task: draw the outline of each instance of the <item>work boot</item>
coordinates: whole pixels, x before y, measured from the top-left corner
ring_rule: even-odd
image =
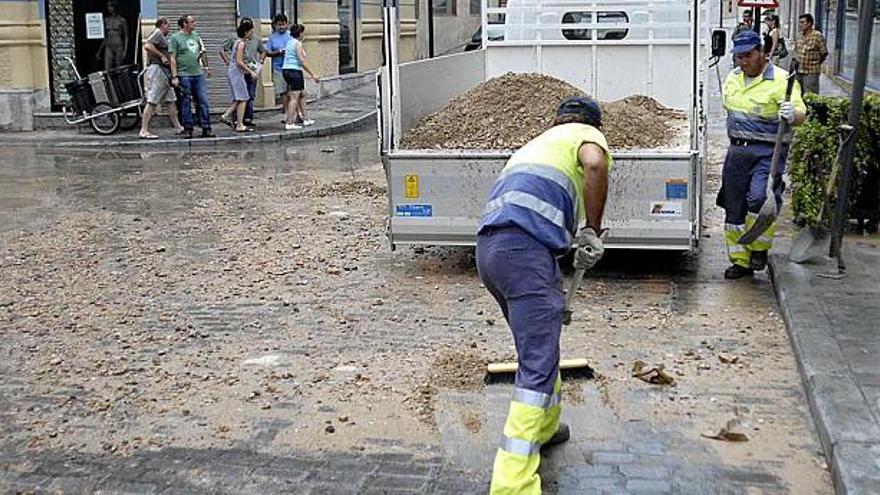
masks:
[[[762,271],[766,268],[768,259],[768,255],[767,251],[751,251],[750,264],[752,271]]]
[[[201,137],[204,138],[212,138],[216,137],[214,133],[212,132],[211,128],[203,128],[201,133]]]
[[[193,135],[193,129],[189,128],[185,128],[182,132],[181,136],[185,139],[192,139]]]
[[[724,277],[727,279],[738,279],[747,276],[753,275],[754,271],[750,268],[749,268],[734,264],[727,268],[724,273]]]
[[[570,430],[569,426],[565,423],[560,422],[558,428],[556,432],[547,442],[542,445],[542,448],[544,448],[563,443],[569,440],[570,436]]]

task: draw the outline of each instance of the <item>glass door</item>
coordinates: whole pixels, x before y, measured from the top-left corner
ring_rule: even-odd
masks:
[[[339,25],[338,55],[339,59],[339,74],[357,72],[357,57],[356,42],[357,38],[356,27],[356,0],[337,0],[337,9]]]

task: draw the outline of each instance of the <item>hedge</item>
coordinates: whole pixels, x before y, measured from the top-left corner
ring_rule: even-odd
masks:
[[[795,223],[816,225],[818,212],[823,200],[823,193],[838,147],[838,126],[848,122],[849,98],[831,97],[809,94],[804,96],[808,109],[806,122],[796,128],[788,160],[788,173],[793,186],[792,205]],[[877,166],[880,161],[880,96],[866,95],[858,133],[854,160],[855,170],[848,197],[849,218],[876,217],[880,203],[880,171]],[[831,215],[827,211],[825,217],[827,223]]]

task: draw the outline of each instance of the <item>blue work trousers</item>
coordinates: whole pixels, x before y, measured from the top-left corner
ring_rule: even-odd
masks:
[[[197,76],[180,76],[179,80],[181,88],[182,98],[181,106],[183,126],[188,129],[194,128],[194,122],[192,112],[192,103],[194,99],[198,108],[199,120],[199,126],[204,130],[210,130],[211,128],[207,89],[207,81],[205,75],[204,74]]]
[[[728,150],[722,172],[722,191],[719,197],[719,205],[725,209],[725,223],[744,224],[747,212],[758,213],[766,198],[766,189],[774,147],[773,143],[751,143],[745,146],[731,144]],[[789,150],[786,144],[781,151],[780,160],[774,190],[778,206],[782,205],[783,175],[785,168],[785,159]]]
[[[558,372],[560,338],[564,305],[563,281],[556,258],[550,250],[530,235],[517,227],[506,227],[498,229],[491,229],[478,236],[476,254],[478,273],[484,284],[499,304],[513,335],[518,356],[518,370],[516,376],[516,387],[548,394],[553,394]]]

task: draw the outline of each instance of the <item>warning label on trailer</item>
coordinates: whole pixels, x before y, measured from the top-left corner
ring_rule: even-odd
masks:
[[[651,217],[681,217],[683,213],[683,203],[676,201],[655,201],[650,203],[650,208],[649,213]]]
[[[404,180],[405,184],[405,198],[418,198],[420,194],[419,189],[419,175],[406,175]]]
[[[401,204],[395,206],[395,215],[401,217],[429,217],[433,216],[433,212],[432,205],[426,204]]]

